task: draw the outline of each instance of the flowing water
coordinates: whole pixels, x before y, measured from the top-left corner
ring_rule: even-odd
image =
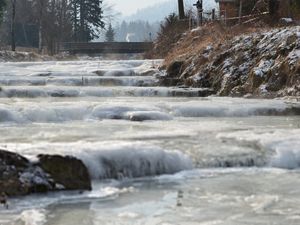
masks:
[[[297,101],[241,99],[211,97],[201,98],[203,89],[195,89],[158,87],[157,77],[163,75],[156,68],[162,61],[96,61],[17,63],[0,63],[0,147],[20,153],[32,159],[39,153],[73,155],[83,160],[93,180],[93,191],[81,193],[75,192],[61,192],[10,199],[10,206],[8,210],[0,208],[0,225],[59,225],[146,224],[177,225],[202,224],[210,225],[219,224],[300,224],[300,105]],[[118,176],[103,164],[103,159],[110,162]]]

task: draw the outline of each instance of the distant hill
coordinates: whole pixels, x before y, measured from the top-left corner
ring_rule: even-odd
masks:
[[[130,16],[119,18],[119,21],[113,25],[115,32],[115,41],[140,41],[151,40],[155,39],[160,28],[160,22],[164,20],[165,17],[174,12],[178,12],[178,4],[177,0],[166,0],[154,5],[150,7],[144,8],[137,11],[137,12]],[[207,11],[218,7],[214,0],[204,0],[204,10]],[[192,9],[197,10],[192,6],[197,0],[184,0],[186,12]],[[100,40],[104,41],[104,36]]]
[[[124,20],[127,21],[136,21],[138,20],[147,21],[150,23],[161,21],[172,12],[176,12],[178,11],[177,4],[177,0],[168,0],[161,3],[145,8],[139,10],[134,14],[130,16],[125,17]],[[204,10],[210,10],[217,7],[217,5],[214,0],[207,0],[205,1],[204,2]],[[191,6],[197,1],[195,0],[185,0],[185,9],[188,10],[195,7]]]

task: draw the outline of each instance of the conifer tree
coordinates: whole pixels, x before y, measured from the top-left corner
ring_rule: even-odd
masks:
[[[95,38],[99,38],[100,29],[104,28],[103,16],[102,5],[102,0],[71,0],[72,10],[72,18],[74,34],[74,39],[77,41],[86,42],[90,41]]]
[[[3,12],[6,5],[6,1],[4,0],[0,0],[0,25],[3,19]]]
[[[111,24],[109,24],[109,26],[106,32],[105,37],[106,41],[109,42],[114,42],[115,40],[115,32]]]

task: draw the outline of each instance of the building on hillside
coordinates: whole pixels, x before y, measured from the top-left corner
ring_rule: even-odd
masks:
[[[226,18],[230,18],[238,16],[238,9],[237,4],[239,0],[215,0],[217,4],[218,2],[219,4],[220,12],[220,16]]]
[[[257,7],[260,7],[261,9],[261,5],[263,5],[263,11],[264,11],[268,10],[264,7],[267,6],[266,1],[268,0],[215,0],[217,4],[219,2],[220,14],[223,17],[229,18],[238,17],[241,12],[241,16],[246,15],[248,15],[254,13],[254,9]],[[262,3],[264,4],[260,4],[261,3]]]
[[[240,5],[242,2],[242,10],[241,15],[243,16],[253,14],[257,14],[267,12],[269,12],[270,8],[270,4],[272,1],[274,5],[275,4],[277,12],[274,13],[276,13],[278,17],[297,17],[296,15],[300,9],[300,0],[214,0],[219,4],[220,12],[220,16],[224,18],[228,18],[237,17],[239,16],[240,9]],[[298,6],[298,10],[297,12],[297,8]]]

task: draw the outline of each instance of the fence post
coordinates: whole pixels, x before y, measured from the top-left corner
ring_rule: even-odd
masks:
[[[184,5],[183,0],[178,0],[178,4],[179,14],[179,19],[182,20],[185,18]]]
[[[243,5],[243,0],[240,0],[240,4],[239,7],[240,5],[239,10],[239,24],[241,24],[242,11]]]

